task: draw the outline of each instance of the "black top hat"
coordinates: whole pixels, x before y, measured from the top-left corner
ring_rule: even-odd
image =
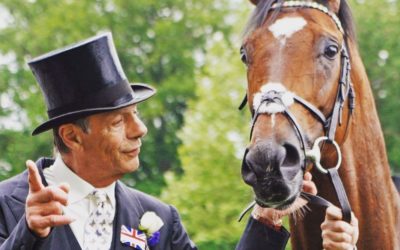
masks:
[[[28,62],[29,65],[39,84],[45,98],[49,120],[38,126],[32,133],[32,136],[66,123],[72,122],[80,118],[96,113],[114,110],[146,100],[156,92],[153,88],[144,84],[136,84],[130,85],[124,73],[114,46],[111,33],[106,33],[88,39],[78,43],[46,54],[38,57]]]

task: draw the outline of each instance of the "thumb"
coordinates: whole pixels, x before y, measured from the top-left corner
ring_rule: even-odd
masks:
[[[342,218],[342,210],[335,206],[329,206],[326,211],[326,219],[331,220],[341,220]]]

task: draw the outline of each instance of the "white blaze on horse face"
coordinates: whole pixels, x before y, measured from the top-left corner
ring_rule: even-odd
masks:
[[[273,24],[268,28],[270,32],[271,31],[275,38],[277,38],[280,42],[282,46],[286,43],[286,40],[292,36],[295,33],[301,30],[305,27],[307,23],[305,19],[301,17],[285,17],[280,19],[279,19]]]
[[[271,125],[273,129],[275,125],[275,114],[272,114],[271,117]]]
[[[283,112],[287,108],[291,106],[294,102],[294,96],[292,92],[287,91],[285,87],[280,83],[267,83],[261,87],[260,92],[254,93],[253,104],[253,109],[259,113],[266,113],[272,115]],[[267,103],[262,101],[264,95],[272,91],[279,93],[280,95],[281,102],[275,102]]]

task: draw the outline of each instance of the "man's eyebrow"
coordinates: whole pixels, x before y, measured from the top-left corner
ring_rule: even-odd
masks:
[[[137,108],[129,109],[123,109],[125,108],[117,110],[116,110],[110,113],[113,114],[117,114],[115,115],[119,114],[123,115],[124,114],[129,114],[133,112],[136,112],[134,113],[138,112]]]

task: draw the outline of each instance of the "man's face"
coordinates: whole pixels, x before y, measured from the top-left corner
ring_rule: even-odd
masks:
[[[108,179],[119,179],[124,174],[135,171],[139,166],[139,155],[141,144],[141,139],[147,132],[147,128],[139,118],[135,104],[127,107],[113,111],[94,115],[88,117],[89,129],[89,133],[82,133],[82,148],[81,155],[84,159],[86,166],[82,166],[82,171],[90,170],[92,174],[97,176],[105,181]]]

